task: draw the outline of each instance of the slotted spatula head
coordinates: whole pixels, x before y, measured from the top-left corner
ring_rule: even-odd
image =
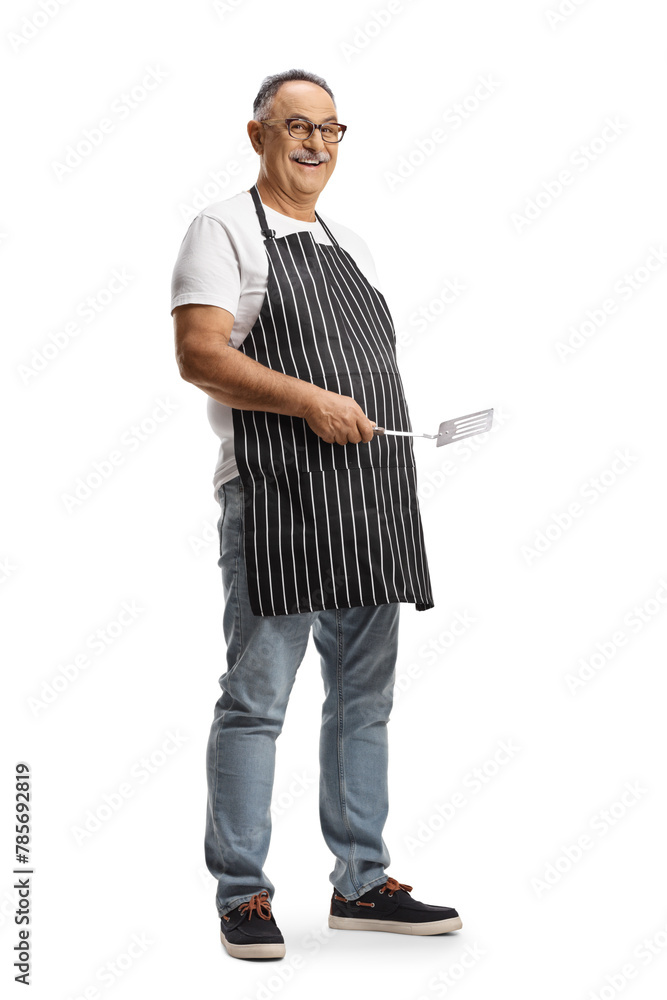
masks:
[[[439,447],[467,437],[476,435],[490,430],[493,419],[493,408],[491,408],[442,422],[439,428],[436,444]]]

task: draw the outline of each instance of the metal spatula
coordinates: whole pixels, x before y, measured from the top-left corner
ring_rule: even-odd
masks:
[[[381,435],[387,434],[407,436],[419,436],[437,440],[436,446],[440,447],[449,443],[471,436],[486,432],[491,428],[493,419],[493,408],[447,420],[441,423],[437,434],[421,434],[414,432],[392,430],[381,427],[374,427],[374,433]]]

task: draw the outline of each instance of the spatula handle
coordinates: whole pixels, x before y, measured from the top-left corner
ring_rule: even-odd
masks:
[[[387,429],[377,426],[373,428],[374,433],[381,435],[388,434],[406,436],[419,436],[429,438],[436,438],[438,435],[426,434],[422,434],[415,432],[411,432]]]

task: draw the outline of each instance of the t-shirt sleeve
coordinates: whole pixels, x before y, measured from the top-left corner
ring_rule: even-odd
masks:
[[[380,291],[379,285],[379,281],[375,263],[370,250],[366,242],[359,236],[355,233],[356,244],[357,262],[363,271],[372,286]]]
[[[241,281],[239,260],[233,243],[223,224],[213,217],[200,213],[192,221],[182,241],[173,271],[171,285],[171,312],[176,306],[192,303],[218,306],[236,315],[240,294]]]
[[[363,262],[363,269],[371,285],[380,292],[380,284],[374,259],[368,246],[361,237],[357,237],[359,241],[359,253],[360,267]]]

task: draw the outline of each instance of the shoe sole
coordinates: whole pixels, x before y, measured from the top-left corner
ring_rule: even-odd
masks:
[[[220,934],[221,940],[227,951],[232,957],[239,958],[281,958],[285,956],[286,951],[284,943],[261,943],[242,945],[236,944],[229,942],[221,931]]]
[[[458,917],[423,923],[408,923],[401,921],[393,921],[377,919],[341,917],[329,914],[328,923],[329,928],[356,930],[368,930],[383,931],[422,936],[438,934],[460,929],[462,925],[461,917]]]

